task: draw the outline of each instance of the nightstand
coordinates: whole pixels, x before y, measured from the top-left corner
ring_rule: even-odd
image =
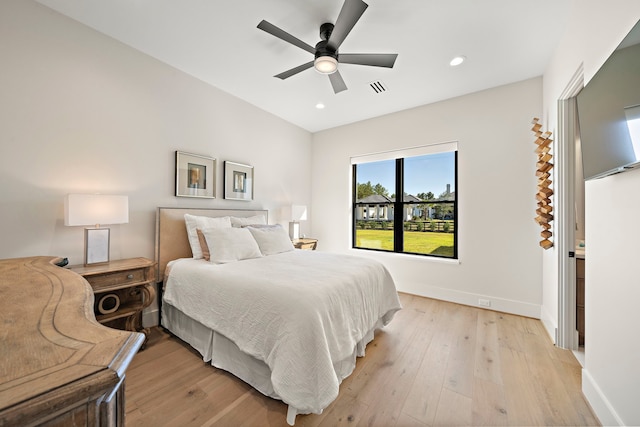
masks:
[[[149,329],[142,327],[142,311],[151,304],[155,297],[155,290],[152,284],[155,279],[155,262],[145,258],[132,258],[112,261],[104,264],[71,266],[70,270],[84,277],[92,287],[94,292],[94,313],[97,321],[103,325],[117,329],[144,333],[148,339]]]
[[[311,250],[315,250],[317,246],[318,239],[308,238],[302,238],[293,240],[292,241],[293,244],[296,249]]]

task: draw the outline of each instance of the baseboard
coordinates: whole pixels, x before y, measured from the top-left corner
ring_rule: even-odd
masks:
[[[557,329],[558,325],[556,320],[543,306],[541,309],[541,315],[540,319],[544,326],[553,343],[557,345]]]
[[[591,406],[594,412],[603,426],[623,426],[624,424],[606,397],[593,378],[589,373],[587,369],[582,369],[582,391],[585,397]]]
[[[539,319],[541,318],[541,305],[534,304],[501,298],[493,296],[466,292],[431,286],[426,286],[422,283],[418,284],[396,283],[398,291],[420,296],[442,300],[475,307],[488,309],[513,314]],[[480,299],[489,301],[491,306],[482,306],[478,303]]]

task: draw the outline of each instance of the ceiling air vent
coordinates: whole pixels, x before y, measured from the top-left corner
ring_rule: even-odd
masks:
[[[388,90],[386,86],[383,82],[379,81],[373,81],[375,82],[370,82],[369,85],[375,93],[379,94],[382,93],[386,92]]]

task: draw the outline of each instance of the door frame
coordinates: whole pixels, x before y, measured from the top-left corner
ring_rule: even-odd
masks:
[[[556,345],[562,348],[573,350],[578,350],[578,338],[576,330],[576,265],[575,256],[569,253],[575,253],[575,172],[577,128],[578,124],[576,96],[584,86],[584,73],[582,63],[558,99],[558,135],[556,180],[557,184],[557,192],[556,196],[557,208],[556,214],[557,222],[556,238],[558,263],[558,325],[556,341]]]

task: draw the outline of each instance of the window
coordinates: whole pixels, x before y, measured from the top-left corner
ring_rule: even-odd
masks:
[[[357,157],[352,158],[353,178],[353,233],[352,240],[354,248],[449,258],[457,259],[457,143],[446,143]]]

